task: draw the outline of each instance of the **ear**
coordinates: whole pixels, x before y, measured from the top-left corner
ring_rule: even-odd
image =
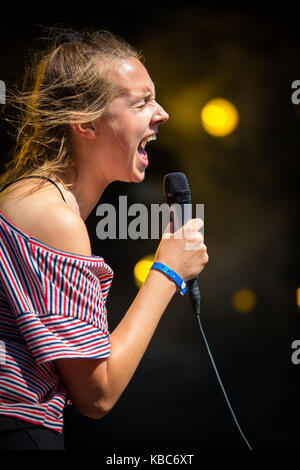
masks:
[[[95,126],[93,122],[90,122],[86,123],[72,123],[70,124],[71,128],[76,134],[85,139],[91,139],[95,138],[96,134],[96,130]]]

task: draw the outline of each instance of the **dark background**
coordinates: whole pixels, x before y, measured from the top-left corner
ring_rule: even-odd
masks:
[[[92,27],[109,30],[125,38],[144,53],[148,70],[156,86],[158,100],[170,114],[169,122],[161,128],[158,141],[149,145],[150,162],[144,182],[139,185],[116,183],[107,188],[101,201],[118,205],[118,195],[128,195],[128,204],[136,202],[147,204],[163,202],[162,181],[164,174],[173,171],[184,171],[189,179],[194,203],[205,203],[205,237],[210,259],[199,280],[202,297],[202,322],[219,371],[240,424],[253,448],[259,450],[296,450],[300,448],[299,419],[300,415],[299,384],[300,367],[291,363],[292,342],[300,337],[300,316],[296,301],[298,254],[298,162],[300,106],[293,105],[291,83],[300,78],[299,16],[293,5],[233,5],[221,6],[209,1],[204,5],[187,2],[172,6],[134,2],[124,6],[95,4],[60,6],[52,5],[6,7],[0,23],[0,77],[8,88],[16,81],[20,81],[31,50],[35,48],[44,26],[63,23],[76,28]],[[102,421],[91,420],[68,408],[66,414],[66,429],[70,449],[147,450],[238,450],[247,448],[236,428],[216,379],[188,299],[175,296],[168,307],[134,377],[113,410]],[[133,278],[133,267],[140,258],[156,251],[158,240],[99,240],[96,236],[96,208],[87,221],[94,254],[101,255],[114,270],[115,276],[107,301],[109,324],[112,332],[138,293]],[[199,123],[193,121],[205,102],[218,95],[235,103],[240,115],[239,127],[227,137],[215,138],[206,133]],[[243,287],[253,290],[258,298],[255,308],[246,314],[236,313],[231,302],[232,294]],[[1,122],[1,166],[6,161],[13,141]]]

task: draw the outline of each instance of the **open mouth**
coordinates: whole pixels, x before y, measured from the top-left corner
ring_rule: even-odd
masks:
[[[147,153],[145,149],[146,145],[148,142],[157,140],[157,138],[156,134],[154,134],[150,136],[143,139],[140,143],[138,147],[138,152],[142,155],[146,157],[147,157]]]

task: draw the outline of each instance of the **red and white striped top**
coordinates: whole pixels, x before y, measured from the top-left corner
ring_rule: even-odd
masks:
[[[63,426],[63,410],[68,400],[67,393],[56,370],[54,360],[61,358],[91,358],[100,359],[110,356],[110,338],[107,321],[106,300],[113,277],[113,271],[100,256],[82,256],[54,249],[32,237],[13,223],[0,210],[0,409],[0,414],[16,417],[62,432]]]

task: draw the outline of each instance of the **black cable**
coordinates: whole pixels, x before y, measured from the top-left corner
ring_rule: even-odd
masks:
[[[238,422],[234,412],[228,398],[222,382],[217,369],[213,358],[206,338],[201,322],[200,317],[200,301],[195,305],[193,305],[194,309],[196,312],[196,316],[197,320],[205,345],[207,349],[208,353],[210,359],[217,378],[228,406],[237,427],[249,450],[253,450],[245,436]]]

